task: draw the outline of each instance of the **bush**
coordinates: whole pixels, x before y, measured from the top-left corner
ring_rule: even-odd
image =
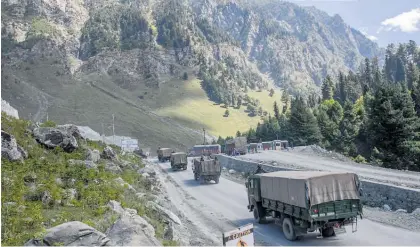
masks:
[[[57,127],[57,124],[54,122],[50,120],[47,120],[47,121],[41,124],[40,127],[53,127],[53,128]]]
[[[356,156],[355,158],[351,158],[354,159],[352,160],[358,163],[367,163],[366,159],[362,156],[360,155]]]

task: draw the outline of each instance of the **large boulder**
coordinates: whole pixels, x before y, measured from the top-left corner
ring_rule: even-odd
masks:
[[[77,221],[71,221],[73,222],[68,222],[49,229],[48,228],[47,233],[43,239],[33,239],[28,241],[24,246],[54,246],[58,245],[69,246],[110,246],[110,239],[106,237],[106,235],[87,225],[81,222]]]
[[[182,225],[182,223],[178,216],[176,215],[171,211],[161,206],[154,202],[150,201],[149,201],[146,206],[146,207],[155,211],[159,216],[160,217],[171,221],[179,225]]]
[[[106,146],[103,151],[101,155],[102,158],[104,159],[115,160],[117,158],[117,154],[110,146]]]
[[[92,150],[88,149],[86,155],[86,160],[92,161],[96,163],[97,162],[100,160],[100,154],[99,150],[96,149]]]
[[[12,161],[22,160],[28,157],[27,153],[23,148],[18,145],[16,140],[13,135],[3,131],[1,131],[1,156],[6,158]]]
[[[66,135],[72,136],[76,138],[84,139],[80,132],[77,126],[72,124],[66,124],[64,125],[58,125],[57,128],[58,129],[66,133],[68,134]]]
[[[44,145],[49,148],[54,148],[59,146],[63,148],[66,152],[71,152],[78,148],[78,144],[76,138],[73,136],[68,134],[68,133],[58,129],[50,127],[41,127],[39,128],[35,128],[33,132],[33,134],[36,140],[40,143]]]
[[[119,246],[161,246],[160,242],[156,239],[155,235],[155,231],[152,225],[149,224],[145,219],[138,215],[136,210],[132,209],[123,209],[119,203],[115,201],[111,201],[108,205],[110,206],[112,210],[120,215],[120,218],[108,229],[106,233],[109,238],[112,239],[112,245]]]

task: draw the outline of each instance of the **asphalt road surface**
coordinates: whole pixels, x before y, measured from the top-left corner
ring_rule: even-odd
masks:
[[[420,234],[415,232],[378,223],[366,219],[360,220],[359,218],[357,232],[353,233],[351,225],[346,228],[347,233],[329,238],[319,238],[317,233],[311,233],[307,235],[300,241],[291,242],[285,239],[280,227],[273,223],[265,224],[259,224],[254,222],[253,215],[247,208],[247,196],[245,186],[221,177],[218,185],[213,182],[208,184],[200,185],[199,182],[194,180],[190,162],[186,171],[172,171],[170,167],[169,163],[156,163],[173,178],[171,179],[187,193],[196,199],[200,204],[205,205],[206,209],[212,211],[216,214],[221,215],[227,219],[227,223],[232,225],[232,228],[250,223],[254,223],[254,227],[255,241],[267,245],[284,245],[305,246],[326,245],[330,246],[357,245],[385,245],[389,246],[394,245],[419,245],[420,241]]]

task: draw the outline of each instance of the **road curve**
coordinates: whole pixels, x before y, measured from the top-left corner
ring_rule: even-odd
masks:
[[[274,224],[258,224],[254,222],[252,213],[247,210],[247,198],[245,186],[221,177],[219,185],[213,183],[202,185],[194,180],[190,162],[187,171],[172,171],[170,167],[169,163],[160,163],[154,161],[158,166],[169,175],[176,184],[210,210],[216,214],[223,215],[233,227],[253,223],[255,228],[255,237],[257,244],[284,246],[288,245],[299,246],[341,246],[345,245],[349,246],[384,245],[388,246],[403,245],[409,245],[416,246],[420,241],[420,234],[403,229],[385,225],[365,219],[359,221],[357,232],[352,233],[351,226],[347,227],[347,233],[338,236],[325,239],[318,238],[316,233],[307,234],[301,241],[291,242],[285,239],[281,231],[280,227]]]

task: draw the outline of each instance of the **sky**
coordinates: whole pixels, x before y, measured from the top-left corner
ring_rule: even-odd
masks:
[[[365,36],[378,43],[378,46],[385,47],[390,43],[405,43],[412,39],[420,45],[420,0],[290,0],[298,5],[310,6],[314,6],[319,9],[324,11],[331,15],[339,14],[346,23],[362,32]]]

